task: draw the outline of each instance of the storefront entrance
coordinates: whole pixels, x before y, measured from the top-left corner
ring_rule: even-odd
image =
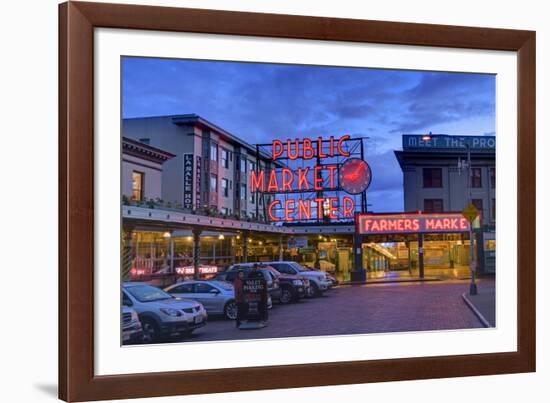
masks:
[[[420,277],[419,258],[419,244],[417,236],[410,236],[406,239],[395,241],[390,234],[382,242],[377,236],[372,240],[362,243],[363,266],[366,270],[367,278],[379,278]],[[424,277],[451,278],[468,278],[470,274],[469,263],[469,239],[463,239],[463,234],[425,234],[423,242],[424,256]]]
[[[436,214],[414,213],[401,213],[397,214],[361,214],[357,219],[358,236],[361,242],[362,264],[367,279],[371,278],[424,278],[461,279],[470,277],[469,259],[470,255],[469,222],[459,213],[441,213]],[[477,252],[473,257],[477,263]],[[477,226],[474,222],[474,232]]]

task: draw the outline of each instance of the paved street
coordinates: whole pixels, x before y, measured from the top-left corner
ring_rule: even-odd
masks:
[[[304,300],[296,304],[286,305],[275,305],[270,312],[268,327],[258,330],[237,330],[234,322],[218,318],[210,318],[208,325],[196,331],[188,341],[199,341],[288,337],[323,335],[354,334],[384,332],[477,328],[484,327],[462,300],[461,294],[468,290],[468,281],[457,281],[416,283],[383,284],[363,286],[345,286],[337,288],[324,297]],[[485,286],[482,280],[479,285],[480,289]]]

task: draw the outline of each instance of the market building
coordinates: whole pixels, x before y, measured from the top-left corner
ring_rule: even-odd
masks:
[[[133,173],[141,171],[124,167],[129,161],[123,161],[123,257],[126,278],[164,278],[168,276],[209,276],[235,262],[250,261],[294,260],[304,265],[329,272],[342,281],[368,281],[376,278],[467,277],[468,227],[460,213],[468,199],[465,175],[458,167],[465,159],[465,145],[447,148],[419,143],[420,136],[403,135],[403,149],[394,152],[403,171],[405,212],[377,214],[367,212],[368,185],[373,174],[363,156],[363,148],[369,144],[367,138],[294,139],[253,146],[196,114],[123,119],[123,135],[126,143],[156,150],[169,150],[156,173],[145,174],[141,187],[136,186]],[[478,245],[477,254],[484,272],[490,272],[490,252],[492,247],[494,271],[494,232],[495,206],[494,137],[485,137],[483,142],[469,144],[472,160],[472,198],[483,213],[475,223]],[[447,136],[452,142],[462,138]],[[156,184],[148,183],[153,177]]]

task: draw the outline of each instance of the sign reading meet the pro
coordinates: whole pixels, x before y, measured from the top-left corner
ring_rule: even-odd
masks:
[[[469,231],[469,224],[467,219],[460,213],[446,213],[442,214],[392,214],[385,215],[361,214],[357,216],[358,233],[366,235],[406,233],[441,233],[464,232]]]
[[[403,135],[402,139],[403,143],[403,150],[465,150],[468,146],[471,150],[482,151],[490,151],[494,152],[496,148],[496,136],[455,136],[437,135],[431,136],[429,140],[423,140],[423,135]]]

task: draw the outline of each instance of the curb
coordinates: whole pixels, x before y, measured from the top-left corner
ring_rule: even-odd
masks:
[[[477,317],[485,328],[489,328],[493,327],[479,311],[469,299],[467,298],[466,293],[462,293],[462,299]]]
[[[390,280],[373,280],[348,282],[344,283],[340,283],[339,286],[344,286],[367,285],[371,285],[391,283],[399,283],[422,282],[430,282],[441,281],[441,278],[426,278],[422,279],[418,278],[412,279]]]

